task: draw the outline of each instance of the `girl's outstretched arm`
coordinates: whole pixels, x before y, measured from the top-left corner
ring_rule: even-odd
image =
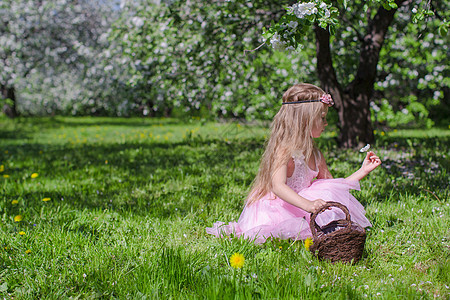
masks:
[[[366,156],[362,164],[361,168],[354,173],[345,179],[349,180],[358,181],[362,179],[366,176],[381,164],[381,161],[379,157],[375,155],[376,154],[372,151],[368,151]]]
[[[323,199],[318,199],[311,201],[304,198],[299,195],[286,184],[287,174],[287,164],[285,164],[276,171],[275,172],[272,178],[272,192],[281,199],[308,212],[312,213],[327,203]]]

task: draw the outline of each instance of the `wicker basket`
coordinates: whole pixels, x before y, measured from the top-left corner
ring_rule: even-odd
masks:
[[[355,263],[361,259],[366,238],[366,233],[364,229],[356,223],[351,221],[350,215],[346,206],[336,202],[328,202],[323,207],[311,215],[310,226],[313,237],[313,244],[309,250],[321,260],[327,260],[333,262],[339,261],[346,262],[351,262]],[[330,207],[336,207],[342,210],[346,215],[346,219],[334,221],[320,228],[315,221],[317,215],[328,209]]]

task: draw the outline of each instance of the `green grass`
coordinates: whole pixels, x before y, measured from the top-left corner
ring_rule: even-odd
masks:
[[[272,298],[285,299],[426,299],[450,297],[450,247],[449,160],[450,130],[444,129],[379,132],[377,142],[373,147],[383,160],[383,165],[361,182],[362,191],[353,193],[366,207],[368,217],[374,225],[369,232],[363,259],[356,265],[332,264],[317,261],[299,242],[273,241],[260,246],[238,239],[217,239],[206,234],[205,228],[216,221],[233,221],[239,217],[247,191],[256,173],[267,129],[256,125],[249,126],[232,123],[211,123],[195,119],[184,122],[172,119],[57,118],[8,119],[0,118],[0,164],[5,168],[0,174],[0,295],[5,299],[102,298],[135,299],[199,298],[214,299]],[[335,134],[331,129],[318,142],[335,177],[346,176],[359,167],[362,156],[359,152],[338,150],[334,141]],[[243,269],[233,270],[227,261],[234,252],[242,253],[246,259]],[[24,216],[21,222],[13,221],[16,215]],[[31,179],[32,173],[39,173],[37,178]]]

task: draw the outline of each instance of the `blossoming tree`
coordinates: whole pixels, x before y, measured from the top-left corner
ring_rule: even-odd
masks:
[[[288,7],[286,15],[281,18],[279,22],[271,26],[265,35],[274,49],[278,50],[297,51],[304,35],[308,27],[313,26],[316,42],[317,72],[322,87],[334,97],[339,117],[340,136],[339,140],[342,147],[355,147],[374,140],[370,109],[370,101],[374,91],[374,85],[376,81],[380,54],[388,31],[399,8],[410,10],[414,14],[415,21],[420,21],[429,16],[434,15],[431,1],[424,3],[407,0],[365,1],[356,1],[347,6],[347,1],[339,1],[335,2],[315,0],[306,3],[300,2]],[[341,27],[345,26],[354,32],[355,39],[351,43],[358,49],[355,53],[358,58],[353,74],[345,74],[350,80],[344,85],[345,79],[339,78],[335,68],[336,58],[339,54],[332,50],[331,39],[334,33],[334,28],[338,21],[338,14]],[[443,19],[440,28],[441,34],[446,34],[449,24]],[[366,23],[365,27],[360,25]]]
[[[113,10],[112,3],[106,4],[101,1],[80,1],[66,0],[54,1],[44,0],[40,1],[26,0],[1,0],[0,5],[0,101],[3,100],[3,111],[12,118],[18,114],[16,103],[18,95],[23,98],[31,92],[29,98],[35,100],[41,98],[40,104],[44,106],[50,103],[49,110],[45,113],[54,113],[59,111],[62,99],[84,98],[88,102],[94,100],[99,92],[105,90],[106,83],[96,89],[91,86],[95,83],[107,81],[100,65],[109,58],[101,54],[106,44],[102,36],[109,28],[110,20]],[[73,106],[74,102],[66,105]]]

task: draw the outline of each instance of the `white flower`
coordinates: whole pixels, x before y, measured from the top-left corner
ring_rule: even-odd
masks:
[[[292,46],[288,46],[288,48],[287,46],[285,50],[289,52],[294,52],[295,50],[296,49]]]
[[[132,19],[132,23],[137,27],[140,27],[144,25],[144,20],[139,17],[135,16],[137,17],[133,17]]]
[[[366,152],[370,149],[370,144],[368,144],[359,150],[361,153]]]
[[[298,22],[296,21],[290,21],[288,25],[287,26],[293,29],[294,29],[298,26]]]
[[[381,110],[379,106],[377,106],[374,102],[370,102],[370,106],[375,112],[379,112]]]
[[[277,33],[275,33],[270,40],[271,45],[272,43],[272,48],[275,50],[284,51],[286,47],[286,42],[282,41],[281,40],[281,36]]]
[[[417,9],[415,8],[413,8],[412,11],[412,13],[416,14],[417,13]]]
[[[293,14],[297,16],[297,18],[301,19],[305,17],[307,15],[311,15],[317,13],[317,8],[315,7],[315,3],[310,2],[308,3],[299,3],[295,4],[290,8],[287,10],[293,12]]]

